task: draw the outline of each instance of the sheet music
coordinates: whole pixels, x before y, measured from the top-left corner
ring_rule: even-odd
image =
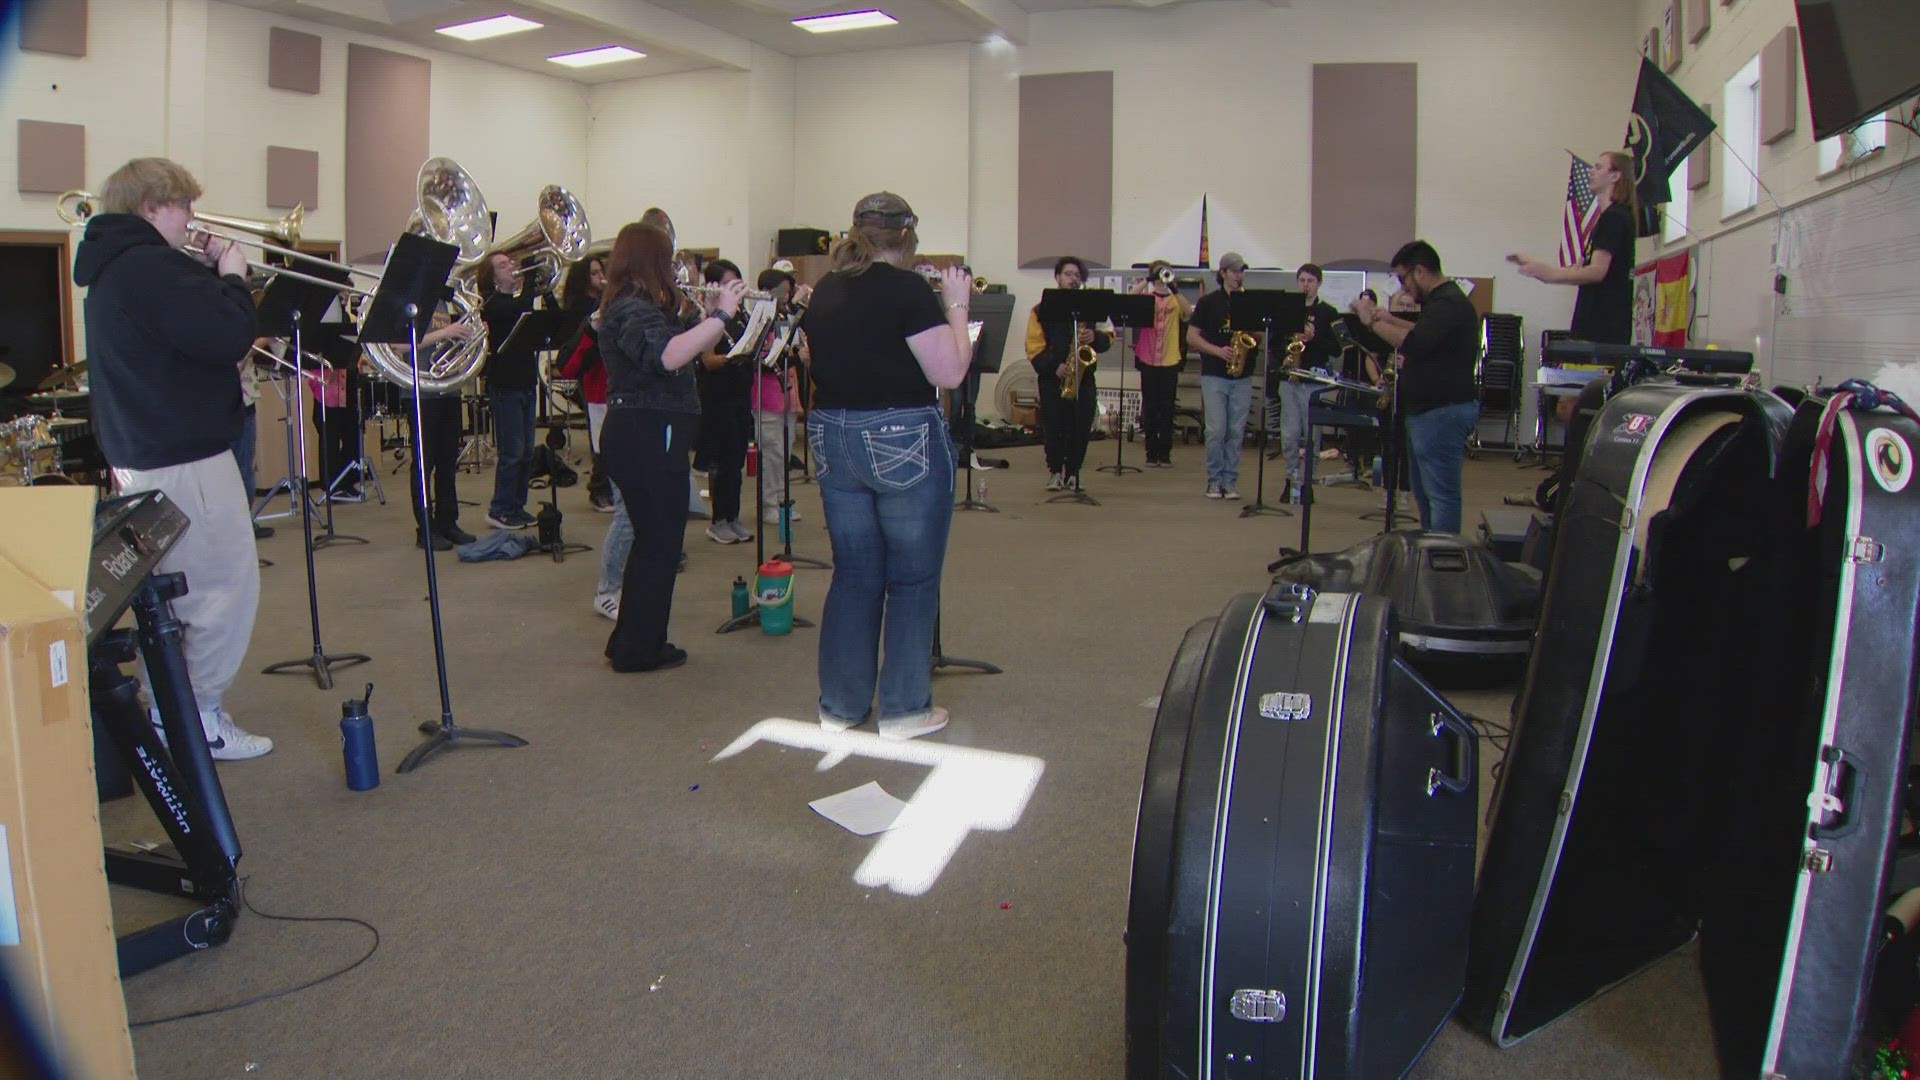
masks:
[[[763,365],[776,366],[790,344],[796,325],[791,319],[780,323],[767,338],[765,346],[757,353]]]
[[[970,344],[977,347],[984,325],[984,321],[970,321],[968,324],[968,335]]]
[[[777,306],[773,299],[756,299],[748,302],[748,324],[727,355],[729,359],[754,355],[760,339],[774,318]]]

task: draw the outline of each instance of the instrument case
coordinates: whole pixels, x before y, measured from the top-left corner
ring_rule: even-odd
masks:
[[[1491,685],[1518,679],[1531,648],[1539,607],[1540,581],[1537,571],[1505,562],[1485,545],[1456,535],[1404,530],[1377,535],[1338,553],[1300,556],[1280,566],[1274,576],[1276,584],[1302,583],[1315,589],[1362,592],[1392,601],[1399,627],[1398,650],[1428,679],[1442,686]]]
[[[1127,1014],[1128,1078],[1390,1078],[1407,1073],[1451,1014],[1461,993],[1475,854],[1478,771],[1474,730],[1393,653],[1394,617],[1383,599],[1277,585],[1266,596],[1243,595],[1188,632],[1169,673],[1151,741],[1138,822],[1128,923]]]
[[[1920,576],[1920,546],[1899,542],[1914,533],[1913,454],[1920,428],[1892,412],[1836,414],[1820,525],[1809,526],[1808,491],[1823,399],[1812,399],[1791,422],[1778,399],[1737,389],[1646,383],[1616,395],[1599,414],[1566,500],[1533,663],[1521,698],[1503,789],[1497,793],[1476,907],[1465,1013],[1488,1021],[1498,1045],[1517,1042],[1697,937],[1721,1075],[1748,1078],[1849,1076],[1860,1035],[1906,773]]]

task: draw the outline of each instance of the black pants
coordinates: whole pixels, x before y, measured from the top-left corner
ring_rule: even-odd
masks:
[[[611,481],[604,468],[599,449],[591,449],[590,469],[587,485],[587,492],[590,499],[600,502],[611,500]]]
[[[316,459],[320,473],[317,485],[324,488],[331,484],[347,465],[361,457],[358,442],[360,431],[353,403],[352,388],[351,383],[345,405],[322,410],[317,402],[311,403],[313,425],[317,436]],[[344,490],[357,489],[360,479],[357,475],[340,487]]]
[[[426,470],[432,505],[432,528],[436,533],[457,525],[459,513],[456,478],[463,423],[461,399],[458,393],[421,398],[422,425],[418,442]],[[408,485],[417,526],[423,520],[418,479],[409,468]],[[413,415],[411,399],[403,399],[401,403],[410,423]]]
[[[1177,366],[1162,367],[1137,364],[1142,397],[1141,416],[1146,458],[1149,462],[1169,462],[1173,444],[1175,407],[1177,396],[1179,370]]]
[[[633,528],[633,540],[624,571],[619,616],[604,653],[615,662],[645,664],[655,659],[665,647],[679,559],[684,547],[691,452],[699,434],[700,416],[611,407],[602,429],[603,465],[620,493]]]
[[[747,446],[753,431],[753,417],[747,403],[730,401],[703,404],[703,411],[699,419],[704,460],[709,472],[709,493],[713,522],[737,520],[740,516]]]
[[[1084,462],[1097,399],[1094,378],[1090,372],[1082,379],[1077,400],[1068,401],[1061,395],[1061,383],[1056,379],[1042,378],[1039,383],[1041,421],[1046,462],[1049,472],[1069,477],[1078,476]]]

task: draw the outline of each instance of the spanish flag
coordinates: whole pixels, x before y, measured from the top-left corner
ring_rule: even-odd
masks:
[[[1653,346],[1667,348],[1686,347],[1691,319],[1691,295],[1690,252],[1683,252],[1658,261],[1655,268],[1656,301]]]

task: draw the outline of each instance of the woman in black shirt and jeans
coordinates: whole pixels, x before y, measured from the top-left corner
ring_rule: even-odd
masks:
[[[955,389],[966,377],[972,353],[967,331],[971,283],[966,271],[942,271],[937,295],[911,266],[917,246],[916,218],[904,198],[884,192],[866,196],[855,206],[851,230],[832,252],[833,269],[816,288],[802,324],[810,342],[816,395],[806,431],[832,543],[834,570],[820,629],[818,716],[823,727],[837,732],[864,724],[879,696],[878,732],[882,738],[905,739],[935,732],[947,724],[947,710],[931,705],[930,656],[953,499],[955,453],[935,388]]]
[[[608,414],[602,430],[602,462],[620,493],[635,529],[625,569],[618,617],[605,652],[616,672],[652,671],[684,664],[688,654],[666,640],[678,561],[683,550],[691,453],[699,437],[699,399],[692,364],[720,340],[723,326],[739,309],[745,290],[744,283],[729,284],[718,294],[714,309],[687,327],[687,303],[673,283],[671,237],[659,228],[635,223],[621,229],[608,260],[598,343],[608,378]]]

